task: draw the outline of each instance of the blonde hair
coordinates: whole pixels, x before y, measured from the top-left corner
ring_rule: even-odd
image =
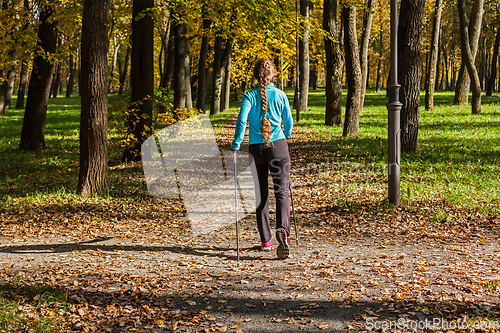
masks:
[[[262,112],[265,114],[261,121],[261,133],[266,143],[269,141],[271,134],[271,124],[266,116],[267,108],[267,103],[266,88],[268,84],[272,82],[275,78],[277,74],[276,70],[271,59],[261,58],[256,61],[253,73],[254,78],[257,80],[260,86],[260,94],[262,102]]]

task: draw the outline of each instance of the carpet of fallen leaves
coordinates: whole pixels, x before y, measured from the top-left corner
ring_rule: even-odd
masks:
[[[443,323],[498,323],[500,283],[499,217],[485,215],[469,208],[448,206],[435,197],[423,202],[413,202],[411,206],[387,207],[384,203],[386,184],[376,174],[310,173],[300,169],[308,163],[325,160],[329,150],[310,133],[311,129],[299,127],[289,142],[292,159],[292,179],[300,245],[296,245],[292,227],[291,257],[283,261],[277,260],[274,252],[259,252],[259,238],[253,215],[247,216],[240,224],[240,269],[236,263],[235,225],[197,237],[191,237],[189,221],[181,201],[157,199],[148,196],[145,189],[136,189],[132,196],[124,191],[122,198],[105,198],[79,199],[72,202],[46,201],[28,206],[12,204],[0,210],[0,282],[15,282],[19,287],[13,289],[9,297],[21,303],[17,311],[29,321],[43,316],[63,323],[64,332],[325,332],[377,330],[373,323],[406,323],[408,327],[390,327],[396,331],[414,331],[413,324],[437,318]],[[32,306],[22,295],[22,285],[49,285],[64,294],[65,303],[46,306]],[[140,165],[114,166],[123,179],[142,179]],[[234,120],[217,133],[221,150],[228,150],[234,127]],[[444,324],[435,331],[449,331]]]

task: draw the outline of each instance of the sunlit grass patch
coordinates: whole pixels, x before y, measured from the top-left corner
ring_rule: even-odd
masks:
[[[0,282],[0,331],[5,332],[66,332],[71,325],[69,322],[69,306],[67,302],[67,293],[49,286],[43,285],[32,285],[24,284],[22,280],[16,278],[7,282]]]

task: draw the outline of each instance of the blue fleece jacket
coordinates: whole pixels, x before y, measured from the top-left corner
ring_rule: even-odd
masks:
[[[261,101],[259,84],[254,89],[247,92],[242,96],[241,106],[236,125],[234,140],[232,141],[231,150],[238,150],[243,139],[247,122],[249,122],[249,144],[264,143],[263,137],[261,133],[261,121],[264,114],[261,108]],[[271,124],[271,134],[269,142],[275,141],[289,137],[292,134],[293,120],[288,99],[285,93],[281,90],[277,88],[270,82],[266,88],[266,93],[268,109],[266,115]],[[284,132],[281,126],[282,119],[284,123]]]

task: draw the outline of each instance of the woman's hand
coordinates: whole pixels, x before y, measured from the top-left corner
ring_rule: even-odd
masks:
[[[236,152],[236,151],[231,150],[230,155],[231,159],[234,160]]]

